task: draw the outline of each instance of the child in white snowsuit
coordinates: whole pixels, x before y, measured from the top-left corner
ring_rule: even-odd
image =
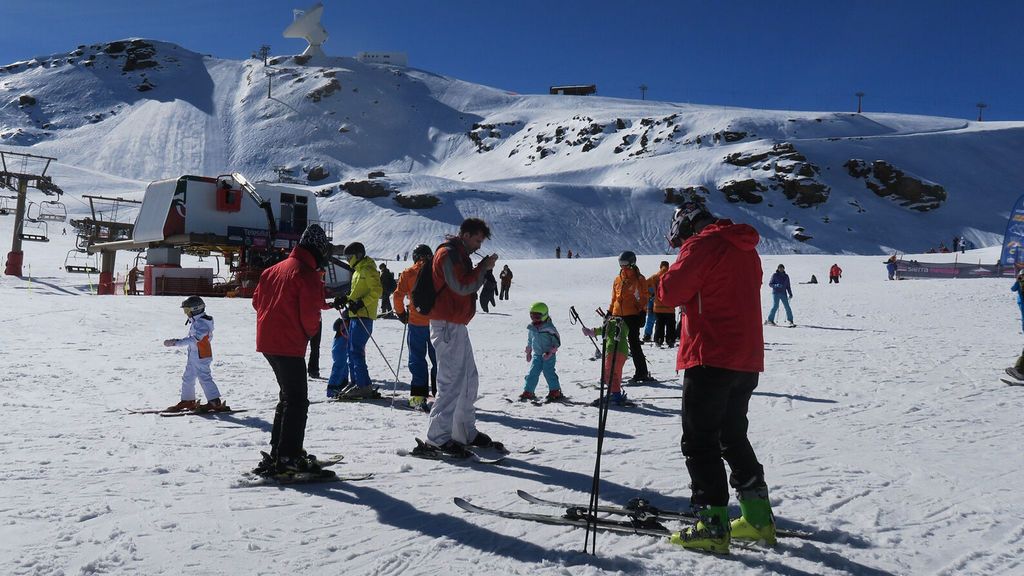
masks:
[[[168,339],[163,342],[166,347],[188,346],[188,358],[182,378],[180,402],[174,406],[168,407],[165,411],[174,412],[191,410],[206,411],[225,411],[230,409],[220,400],[220,393],[212,377],[210,366],[212,362],[212,348],[211,343],[214,326],[213,318],[205,313],[205,304],[199,296],[191,296],[181,303],[181,307],[188,318],[189,331],[186,337],[178,339]],[[204,404],[196,404],[195,380],[198,379],[208,402]]]
[[[531,323],[528,327],[528,342],[525,350],[526,360],[531,363],[529,371],[525,378],[524,389],[519,399],[524,401],[536,399],[535,391],[542,372],[547,382],[548,388],[547,401],[559,400],[563,398],[558,377],[555,368],[557,351],[560,344],[560,337],[548,314],[548,307],[542,301],[533,304],[530,310]]]

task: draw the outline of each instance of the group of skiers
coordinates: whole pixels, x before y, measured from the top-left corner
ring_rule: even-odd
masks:
[[[731,538],[775,542],[775,529],[764,472],[747,438],[747,406],[763,367],[764,351],[760,317],[761,262],[755,248],[760,237],[753,227],[713,217],[701,203],[688,202],[676,211],[669,236],[679,253],[675,263],[662,262],[657,273],[646,279],[640,272],[633,251],[622,252],[604,324],[583,334],[604,339],[605,373],[601,376],[609,390],[608,401],[624,401],[620,375],[628,355],[633,362],[635,384],[650,380],[640,334],[652,296],[657,341],[671,345],[680,337],[676,368],[683,371],[683,434],[681,446],[691,481],[691,503],[699,517],[693,526],[672,535],[671,541],[684,547],[727,554]],[[381,271],[357,241],[343,249],[353,273],[349,295],[326,302],[322,274],[334,251],[322,228],[311,223],[286,259],[263,272],[251,303],[256,311],[256,349],[266,357],[280,388],[269,447],[254,472],[265,476],[319,472],[319,462],[302,449],[309,403],[305,351],[320,327],[321,311],[336,307],[342,313],[333,326],[335,366],[327,385],[329,394],[353,400],[375,397],[366,366],[365,350],[383,293]],[[424,441],[411,451],[415,455],[468,456],[468,446],[490,447],[496,444],[476,427],[475,406],[480,381],[467,326],[475,316],[477,293],[487,285],[498,256],[491,253],[474,266],[470,258],[491,235],[487,223],[477,218],[467,218],[436,252],[422,244],[413,251],[413,265],[398,277],[391,299],[396,317],[406,325],[411,377],[410,405],[422,406],[433,393]],[[532,400],[541,374],[545,376],[551,401],[563,397],[554,367],[561,340],[544,302],[532,304],[525,355],[530,364],[521,397]],[[214,410],[220,395],[209,376],[208,344],[212,336],[212,321],[194,301],[184,309],[193,322],[186,342],[191,350],[185,378],[197,373]],[[743,516],[730,521],[726,511],[729,484],[737,491]],[[424,277],[434,302],[419,307],[414,298]],[[512,275],[507,265],[501,273],[501,299],[507,299]],[[785,281],[772,284],[773,291],[792,293],[783,266],[778,267]],[[675,327],[675,308],[682,309],[681,332]],[[727,480],[723,458],[733,471]]]

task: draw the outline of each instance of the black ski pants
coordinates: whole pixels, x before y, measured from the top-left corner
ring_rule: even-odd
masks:
[[[675,316],[674,312],[655,312],[656,321],[655,319],[654,341],[656,345],[666,345],[672,348],[675,344],[676,339],[675,324]]]
[[[501,300],[509,300],[509,294],[510,284],[502,284],[500,289],[499,298]]]
[[[705,366],[686,368],[683,379],[681,448],[691,480],[691,507],[726,506],[729,500],[728,485],[738,490],[765,486],[763,468],[757,459],[747,437],[748,425],[747,413],[750,397],[758,382],[759,373],[743,372]],[[731,475],[727,480],[723,459],[729,464]]]
[[[630,350],[630,354],[634,365],[634,374],[633,378],[645,377],[649,376],[649,374],[641,338],[641,332],[645,324],[645,314],[639,314],[631,316],[622,316],[628,327],[628,342]]]
[[[288,457],[299,456],[302,451],[309,403],[308,399],[307,376],[304,358],[298,357],[264,354],[273,370],[280,388],[279,397],[271,433],[271,455],[275,457]]]
[[[321,340],[322,334],[322,321],[321,321],[315,334],[309,341],[309,356],[307,366],[307,370],[310,375],[315,375],[319,376],[320,369],[319,365]]]

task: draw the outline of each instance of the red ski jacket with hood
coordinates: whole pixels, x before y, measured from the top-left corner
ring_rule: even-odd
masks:
[[[756,250],[759,235],[753,227],[745,224],[736,224],[726,219],[719,219],[685,241],[676,260],[662,276],[657,288],[657,298],[669,306],[683,306],[683,320],[676,369],[681,370],[696,366],[707,366],[746,372],[762,372],[764,368],[764,350],[760,297],[762,278],[761,262]]]
[[[297,245],[285,260],[263,271],[252,299],[252,306],[257,311],[256,348],[258,352],[271,355],[302,357],[306,354],[308,341],[318,331],[324,300],[324,284],[316,267],[316,261],[313,255],[303,247]]]

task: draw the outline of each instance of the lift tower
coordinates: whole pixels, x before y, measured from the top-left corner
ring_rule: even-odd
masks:
[[[48,241],[47,237],[23,232],[26,218],[27,190],[31,186],[48,196],[55,195],[59,197],[64,191],[52,182],[52,178],[46,175],[46,170],[55,158],[0,150],[0,186],[17,192],[17,199],[12,246],[5,263],[5,275],[22,276],[22,267],[24,256],[22,249],[22,241]],[[29,171],[29,164],[36,166],[42,165],[41,170],[37,168]]]

